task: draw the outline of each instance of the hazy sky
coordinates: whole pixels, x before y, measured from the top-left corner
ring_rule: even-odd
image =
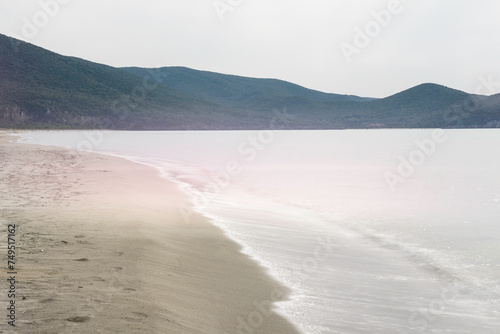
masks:
[[[244,0],[22,0],[0,0],[0,32],[29,42],[56,52],[114,66],[136,66],[147,67],[182,66],[224,73],[255,77],[278,78],[326,92],[378,97],[384,97],[424,82],[434,82],[473,93],[479,85],[482,94],[500,93],[500,0]],[[485,80],[490,80],[490,85],[481,84]]]

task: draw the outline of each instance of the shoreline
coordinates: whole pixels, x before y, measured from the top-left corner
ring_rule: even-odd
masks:
[[[223,231],[195,212],[191,212],[191,224],[185,224],[177,206],[189,207],[186,196],[176,185],[159,175],[153,168],[112,156],[74,151],[53,147],[8,142],[14,138],[9,134],[22,131],[0,131],[0,154],[4,163],[1,171],[2,205],[0,213],[1,230],[6,229],[6,224],[16,224],[19,241],[16,327],[17,332],[44,332],[103,333],[115,331],[134,333],[150,332],[187,333],[300,333],[284,318],[270,310],[271,303],[287,300],[290,291],[268,275],[262,267],[241,252],[241,246],[226,236]],[[0,328],[11,330],[4,320]]]

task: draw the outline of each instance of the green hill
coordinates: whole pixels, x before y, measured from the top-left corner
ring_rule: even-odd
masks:
[[[487,122],[496,119],[500,119],[500,104],[496,104],[498,108],[489,108],[488,105],[493,99],[485,96],[473,95],[443,86],[435,84],[425,83],[389,97],[376,101],[372,102],[370,107],[376,114],[378,120],[383,123],[391,123],[398,127],[407,127],[406,124],[412,124],[418,128],[439,127],[443,128],[456,127],[480,127],[485,126]]]
[[[314,102],[332,102],[365,101],[370,99],[355,96],[332,94],[325,93],[305,88],[295,84],[275,79],[261,79],[222,74],[205,71],[199,71],[183,67],[166,67],[156,70],[167,79],[163,83],[169,87],[182,93],[204,99],[215,103],[228,104],[235,108],[247,108],[250,106],[257,108],[268,109],[275,106],[276,101],[282,101],[288,99],[302,99]],[[133,67],[122,69],[139,76],[147,75],[149,70],[142,68]],[[262,103],[256,104],[256,99],[268,101],[273,101],[274,105],[262,107]]]
[[[15,50],[6,36],[0,35],[0,121],[3,126],[24,127],[96,127],[105,123],[111,127],[129,129],[151,127],[165,127],[188,126],[187,122],[196,121],[200,114],[213,112],[216,108],[213,104],[183,95],[160,84],[162,80],[161,76],[151,76],[146,79],[112,67],[98,64],[71,57],[65,57],[24,42],[16,41],[17,46]],[[176,117],[183,113],[186,118]]]
[[[386,128],[455,127],[496,127],[500,120],[500,95],[488,97],[473,95],[435,84],[424,84],[383,99],[373,99],[346,95],[330,94],[312,90],[282,80],[249,78],[194,70],[182,67],[168,67],[156,69],[130,68],[115,68],[72,57],[62,56],[36,46],[16,40],[0,34],[0,127],[9,128],[96,128],[153,130],[166,129],[184,130],[193,129],[269,129],[277,110],[285,110],[294,117],[286,126],[291,129],[333,129],[382,127]]]

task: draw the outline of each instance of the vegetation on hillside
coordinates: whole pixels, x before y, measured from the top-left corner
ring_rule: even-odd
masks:
[[[500,95],[488,97],[473,95],[435,84],[424,84],[383,99],[373,99],[354,96],[322,93],[277,79],[256,79],[196,70],[180,67],[170,67],[155,69],[131,68],[115,68],[72,57],[63,56],[0,34],[0,128],[93,128],[154,130],[167,129],[185,130],[206,129],[272,129],[272,120],[284,110],[294,117],[283,127],[293,129],[391,128],[450,127],[496,127],[500,122]]]

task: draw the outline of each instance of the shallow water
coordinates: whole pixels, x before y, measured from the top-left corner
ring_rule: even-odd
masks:
[[[243,246],[243,251],[266,267],[270,273],[293,290],[292,300],[278,305],[279,311],[307,333],[497,333],[500,329],[500,149],[500,132],[492,130],[397,130],[356,130],[350,131],[309,131],[145,132],[34,132],[23,135],[26,142],[84,149],[121,156],[159,168],[164,176],[176,182],[191,196],[194,206]],[[242,315],[252,328],[252,319]]]

